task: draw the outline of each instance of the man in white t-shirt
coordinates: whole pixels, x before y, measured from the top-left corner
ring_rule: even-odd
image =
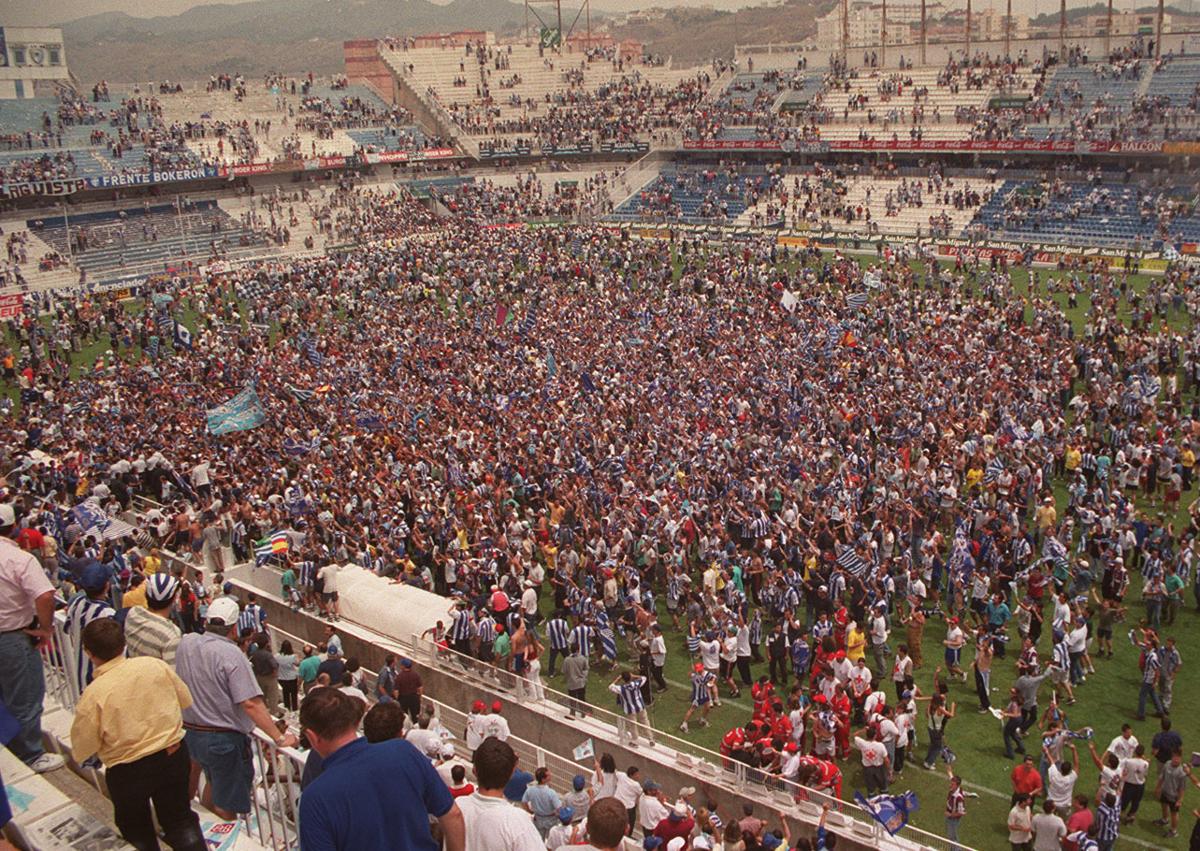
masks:
[[[1078,754],[1075,745],[1071,743],[1070,748],[1072,753],[1073,765],[1063,760],[1057,763],[1051,763],[1047,772],[1047,799],[1053,802],[1060,816],[1069,815],[1073,798],[1075,785],[1078,778]]]
[[[457,803],[463,814],[466,830],[466,847],[474,851],[545,851],[546,846],[534,825],[531,813],[508,802],[504,796],[504,788],[511,778],[517,764],[517,757],[511,746],[494,738],[487,738],[475,749],[472,760],[476,782],[476,791],[471,795],[458,798]]]
[[[865,738],[856,736],[853,741],[854,747],[860,751],[862,760],[864,779],[868,795],[887,792],[889,780],[890,761],[886,747],[880,742],[876,740],[876,731],[869,727],[865,732]]]
[[[1139,741],[1133,734],[1131,726],[1123,723],[1121,730],[1121,734],[1113,739],[1106,750],[1106,753],[1112,753],[1120,760],[1125,760],[1134,756]]]
[[[1055,804],[1048,798],[1043,804],[1043,812],[1036,815],[1032,818],[1033,842],[1033,851],[1061,851],[1061,840],[1067,833],[1065,822],[1055,813]]]
[[[337,564],[331,563],[320,568],[317,574],[322,583],[322,600],[325,609],[331,620],[337,620],[340,612],[339,599],[337,584],[337,579],[339,568]]]
[[[613,797],[619,801],[626,810],[629,831],[633,829],[636,819],[637,806],[643,793],[640,771],[637,767],[631,767],[625,772],[617,772],[615,776],[615,791]]]

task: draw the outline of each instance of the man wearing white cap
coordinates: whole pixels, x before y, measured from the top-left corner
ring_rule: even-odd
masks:
[[[187,745],[195,767],[204,771],[207,782],[202,803],[223,819],[230,820],[249,812],[253,767],[249,735],[256,726],[280,747],[293,747],[299,742],[292,733],[280,734],[266,707],[261,690],[248,660],[236,642],[239,610],[235,600],[220,597],[208,608],[206,633],[185,635],[179,643],[176,656],[177,673],[192,693],[194,702],[183,714]]]

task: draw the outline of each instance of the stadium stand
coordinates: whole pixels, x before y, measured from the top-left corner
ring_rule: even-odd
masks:
[[[1129,249],[1155,246],[1161,243],[1193,242],[1200,238],[1200,217],[1195,210],[1194,198],[1183,197],[1175,193],[1134,186],[1099,183],[1069,183],[1062,181],[1035,183],[1009,180],[1005,182],[979,210],[969,226],[969,232],[994,234],[995,238]]]
[[[181,210],[172,204],[149,205],[117,211],[87,213],[71,216],[43,217],[26,222],[30,231],[60,254],[73,256],[75,264],[93,276],[128,268],[162,267],[188,259],[199,261],[234,258],[261,250],[263,238],[223,211],[215,200],[185,201]]]

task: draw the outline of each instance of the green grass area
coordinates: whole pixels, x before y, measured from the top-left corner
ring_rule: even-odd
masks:
[[[979,797],[968,801],[968,814],[961,826],[960,840],[982,851],[1008,847],[1006,825],[1011,787],[1009,776],[1014,763],[1005,759],[999,722],[990,714],[980,714],[972,677],[967,682],[950,684],[950,700],[957,702],[958,715],[948,726],[947,741],[958,757],[954,768]],[[1071,728],[1094,727],[1097,746],[1101,752],[1123,723],[1133,723],[1136,736],[1147,746],[1160,725],[1157,719],[1135,722],[1140,673],[1137,665],[1139,653],[1124,635],[1143,616],[1140,576],[1134,574],[1126,601],[1128,613],[1124,626],[1119,624],[1114,639],[1114,659],[1093,659],[1097,671],[1076,689],[1077,704],[1064,708]],[[738,700],[722,695],[722,707],[713,709],[707,730],[693,723],[687,735],[677,730],[689,703],[688,679],[691,664],[683,637],[668,630],[668,659],[665,675],[672,688],[657,697],[649,712],[654,727],[715,751],[723,735],[732,727],[749,721],[752,708],[746,688]],[[949,787],[943,765],[935,772],[926,771],[911,760],[892,786],[892,791],[915,790],[922,804],[911,823],[933,833],[944,834],[943,805]],[[1143,847],[1184,848],[1193,822],[1190,810],[1200,806],[1200,793],[1193,789],[1185,795],[1180,838],[1168,840],[1152,821],[1161,815],[1159,804],[1150,798],[1157,768],[1153,761],[1145,799],[1136,822],[1123,828],[1118,848],[1140,843]],[[1185,754],[1200,748],[1200,727],[1190,710],[1200,705],[1200,678],[1181,673],[1175,684],[1173,725],[1184,737]],[[1164,627],[1163,634],[1176,636],[1186,672],[1200,661],[1200,620],[1189,588],[1185,605],[1174,626]],[[946,624],[936,617],[926,624],[923,643],[924,664],[915,678],[926,694],[932,692],[934,667],[941,663]],[[1066,293],[1050,293],[1047,280],[1063,276],[1039,269],[1036,297],[1053,297],[1079,331],[1086,321],[1089,304],[1087,294],[1080,294],[1076,307],[1068,309]],[[991,700],[1003,707],[1009,686],[1015,678],[1015,642],[1006,659],[994,661]],[[1099,778],[1084,742],[1079,742],[1080,773],[1075,792],[1094,796]],[[855,752],[843,765],[845,798],[865,788],[858,756]],[[588,698],[605,708],[615,709],[615,701],[604,689],[612,675],[594,670]],[[1023,268],[1011,269],[1015,292],[1029,296],[1029,276]],[[1051,654],[1051,639],[1048,621],[1038,648],[1043,660]],[[1129,278],[1133,291],[1144,292],[1152,278],[1140,274]],[[1186,494],[1176,522],[1176,529],[1187,527],[1186,505],[1195,494]],[[1065,482],[1057,481],[1053,484],[1061,513],[1066,504]],[[1152,515],[1161,512],[1161,505],[1137,499],[1138,509]],[[918,718],[918,758],[924,757],[924,716]],[[1044,683],[1040,694],[1042,711],[1050,704],[1050,683]],[[621,641],[621,667],[637,667]],[[767,673],[766,662],[752,665],[754,679]],[[551,688],[565,690],[561,676],[546,679]],[[903,640],[903,627],[893,630],[891,646]],[[1128,303],[1122,300],[1121,321],[1129,321]],[[1026,746],[1039,747],[1038,737],[1031,732]],[[1184,322],[1182,316],[1173,316],[1170,325],[1179,328]],[[969,674],[970,651],[963,656]],[[875,259],[863,257],[860,262],[868,266]]]

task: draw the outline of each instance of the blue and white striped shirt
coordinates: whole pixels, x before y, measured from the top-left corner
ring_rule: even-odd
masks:
[[[257,604],[248,604],[241,611],[238,617],[238,627],[239,633],[248,630],[255,632],[260,632],[266,621],[266,614],[262,607]]]
[[[96,620],[107,617],[111,618],[115,616],[115,609],[105,600],[94,600],[80,593],[68,606],[66,614],[66,631],[75,648],[75,659],[63,661],[70,666],[70,672],[79,693],[91,682],[93,674],[93,664],[83,650],[82,632],[87,625]]]
[[[645,677],[635,676],[627,683],[613,684],[610,689],[617,695],[617,699],[621,709],[627,715],[644,711],[645,705],[641,689],[645,682]]]
[[[583,624],[579,624],[570,633],[569,643],[578,647],[580,654],[586,657],[590,656],[590,643],[592,639],[593,633],[592,627]]]
[[[472,615],[469,608],[461,608],[455,614],[452,626],[452,639],[456,642],[470,639],[473,631],[472,626]]]
[[[556,617],[547,622],[547,630],[551,650],[564,651],[568,648],[569,623],[564,619],[560,617]]]

